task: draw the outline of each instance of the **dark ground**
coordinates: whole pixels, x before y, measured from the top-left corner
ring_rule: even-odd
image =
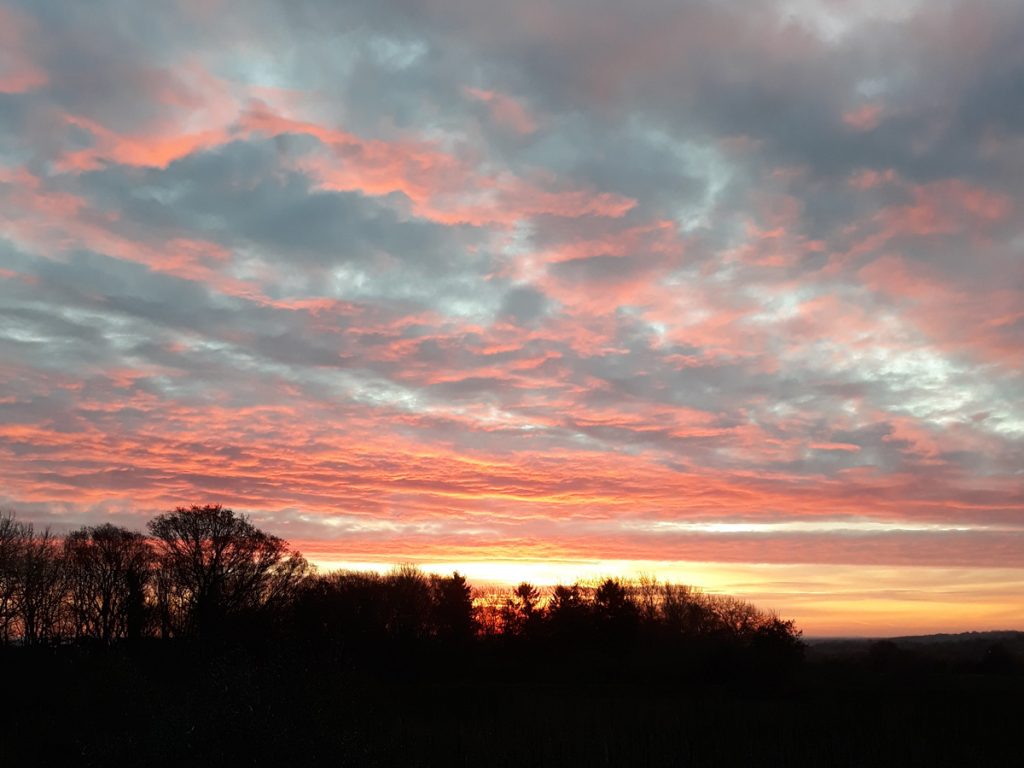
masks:
[[[382,650],[358,665],[316,652],[277,652],[269,648],[200,649],[171,643],[127,650],[72,647],[0,649],[0,765],[159,766],[163,765],[498,766],[1020,766],[1024,716],[1024,678],[1014,642],[983,638],[959,647],[852,641],[853,647],[809,648],[807,662],[785,673],[720,667],[712,672],[680,660],[612,660],[598,656],[554,659],[473,647],[462,653]]]

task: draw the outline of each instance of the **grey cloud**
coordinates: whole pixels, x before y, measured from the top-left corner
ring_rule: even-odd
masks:
[[[503,298],[499,316],[511,319],[520,324],[527,325],[533,325],[549,311],[550,303],[545,294],[531,287],[522,286],[510,289]]]
[[[914,327],[914,312],[927,297],[873,293],[859,270],[891,252],[968,299],[1020,288],[1021,95],[1023,13],[1012,3],[971,5],[991,28],[969,52],[945,44],[957,19],[926,11],[901,22],[869,23],[832,42],[784,19],[779,7],[743,3],[543,4],[557,24],[532,24],[540,3],[410,2],[239,4],[203,26],[169,5],[153,10],[128,2],[75,6],[44,0],[21,5],[44,25],[52,41],[37,52],[52,81],[35,94],[0,95],[0,151],[5,163],[25,163],[43,189],[84,199],[83,222],[141,250],[106,254],[44,211],[38,218],[64,236],[56,253],[0,249],[0,266],[31,280],[0,280],[1,356],[37,378],[8,384],[17,402],[0,404],[3,424],[50,420],[62,429],[143,427],[155,417],[126,402],[115,417],[77,409],[72,395],[38,383],[56,371],[82,383],[82,398],[113,402],[144,394],[161,403],[234,407],[298,402],[325,418],[410,416],[401,433],[471,451],[561,453],[579,448],[641,455],[682,474],[737,469],[843,482],[845,469],[914,474],[937,488],[925,500],[1004,501],[997,513],[1011,519],[1014,496],[952,490],[942,476],[1006,479],[1021,466],[1020,371],[979,363],[974,350],[951,332]],[[162,169],[106,165],[87,173],[56,173],[56,158],[97,138],[53,117],[69,110],[128,132],[167,120],[183,129],[192,101],[191,63],[243,91],[248,82],[297,92],[322,126],[387,141],[425,135],[489,178],[540,179],[538,187],[574,190],[585,204],[600,193],[627,196],[637,205],[622,216],[529,215],[514,228],[446,226],[419,217],[401,193],[381,197],[319,189],[296,166],[339,158],[311,135],[244,138],[236,123],[233,142],[193,152]],[[695,332],[690,345],[662,340],[634,310],[609,303],[592,318],[567,316],[539,286],[543,270],[564,288],[588,291],[632,281],[675,279],[706,301],[704,311],[741,318],[720,330],[724,352]],[[938,235],[905,233],[846,256],[885,225],[882,210],[915,203],[912,186],[955,178],[1011,199],[1005,219]],[[751,321],[764,303],[798,294],[803,298],[837,296],[862,308],[872,327],[844,349],[793,319]],[[213,279],[252,280],[250,298],[136,263],[178,238],[210,240],[230,256],[201,262]],[[468,85],[506,92],[537,113],[538,130],[527,138],[503,132],[462,89]],[[786,206],[774,248],[782,263],[748,263],[742,248],[775,223],[776,205]],[[161,477],[92,469],[73,482],[119,490],[160,483]],[[973,305],[964,312],[1012,349],[1020,318],[981,317]],[[674,408],[700,411],[703,429],[683,435],[656,420]],[[655,414],[644,428],[587,419],[591,411],[623,409]],[[949,447],[926,457],[897,430],[897,416]],[[874,99],[880,104],[879,125],[862,130],[843,122],[843,112]],[[892,168],[900,181],[867,190],[849,184],[856,170]],[[122,389],[104,380],[103,373],[120,366],[148,369]],[[792,451],[758,452],[738,436],[744,428]],[[588,256],[541,264],[543,255],[583,242]],[[195,475],[175,487],[225,490],[223,479]],[[499,414],[486,428],[469,428],[467,405]],[[272,495],[271,483],[245,476],[236,487]],[[858,451],[800,448],[808,442],[856,444]],[[666,219],[678,222],[654,239],[643,230]],[[59,484],[59,467],[42,466],[39,479]],[[889,356],[874,361],[866,351],[890,343]],[[577,345],[592,321],[600,339]],[[252,57],[249,70],[237,54],[242,41]],[[688,329],[661,309],[683,339]],[[309,491],[308,503],[334,503]]]

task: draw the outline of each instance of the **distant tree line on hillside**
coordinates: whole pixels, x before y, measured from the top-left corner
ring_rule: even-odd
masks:
[[[592,646],[621,657],[642,648],[679,646],[745,649],[778,663],[799,660],[803,647],[795,625],[738,599],[706,594],[693,588],[643,579],[631,583],[610,578],[594,585],[560,585],[545,591],[526,582],[509,591],[474,595],[463,575],[427,575],[412,566],[401,566],[388,573],[340,572],[320,574],[282,540],[257,529],[246,517],[220,505],[176,508],[149,521],[147,534],[108,524],[81,528],[61,537],[18,520],[12,512],[0,513],[0,645],[54,645],[72,642],[110,645],[154,639],[176,639],[209,643],[261,636],[323,648],[333,648],[356,658],[403,651],[428,645],[458,652],[473,643],[499,649],[543,648],[569,650]]]

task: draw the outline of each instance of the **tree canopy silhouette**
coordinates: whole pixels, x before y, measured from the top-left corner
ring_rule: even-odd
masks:
[[[154,552],[143,534],[109,524],[95,527],[85,527],[67,535],[64,540],[64,554],[69,572],[69,605],[74,636],[95,638],[107,644],[121,638],[136,639],[142,635],[145,610],[145,593],[153,576]]]
[[[226,619],[241,612],[260,608],[288,594],[307,569],[305,561],[298,552],[289,552],[284,541],[253,526],[246,517],[219,505],[182,507],[158,516],[148,524],[157,545],[158,557],[158,600],[163,634],[194,633],[204,637],[220,632]]]
[[[637,582],[609,579],[593,585],[558,585],[548,592],[524,581],[508,593],[475,596],[465,577],[457,572],[447,576],[426,574],[413,565],[402,565],[385,574],[341,572],[319,575],[284,540],[260,530],[246,517],[218,504],[175,508],[150,520],[147,535],[109,524],[78,529],[61,538],[18,521],[12,513],[0,514],[0,642],[35,645],[77,640],[110,644],[149,637],[207,641],[288,637],[310,646],[330,647],[355,663],[388,654],[414,660],[423,650],[485,648],[488,638],[501,637],[501,647],[514,656],[516,647],[554,651],[553,657],[568,658],[587,648],[617,665],[639,647],[674,653],[682,647],[696,653],[695,639],[767,660],[798,660],[803,648],[794,625],[736,599],[648,579]]]

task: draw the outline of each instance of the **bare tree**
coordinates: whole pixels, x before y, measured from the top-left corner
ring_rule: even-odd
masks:
[[[47,644],[61,639],[65,628],[67,575],[67,570],[59,540],[46,528],[39,534],[28,524],[28,534],[15,567],[15,598],[18,604],[17,615],[21,637],[27,645]]]
[[[149,529],[157,543],[160,573],[157,588],[163,635],[194,632],[204,637],[219,632],[226,618],[244,611],[263,607],[288,591],[289,585],[306,571],[305,562],[298,553],[289,552],[285,541],[259,530],[245,517],[219,505],[180,507],[159,516],[149,523]]]
[[[714,627],[716,620],[708,596],[698,590],[685,585],[674,584],[666,582],[662,586],[661,612],[663,625],[669,634],[695,636],[707,633]]]
[[[19,597],[21,580],[19,573],[27,543],[31,536],[31,527],[17,520],[12,510],[0,511],[0,644],[8,644],[15,635],[20,606]]]
[[[152,576],[154,553],[146,537],[139,533],[108,524],[96,527],[86,527],[70,533],[64,540],[64,551],[69,573],[70,610],[76,636],[92,637],[108,644],[118,639],[129,637],[136,638],[141,635],[145,606],[145,594]]]
[[[738,638],[750,638],[766,620],[766,615],[750,603],[730,596],[718,596],[714,602],[714,611],[718,624],[718,629]]]
[[[652,575],[642,573],[633,588],[635,601],[640,618],[645,624],[652,625],[657,622],[661,605],[660,596],[661,592],[659,581]]]

